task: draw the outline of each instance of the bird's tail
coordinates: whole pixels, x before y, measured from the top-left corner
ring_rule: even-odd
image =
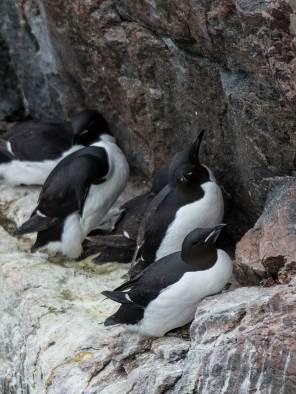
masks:
[[[7,150],[7,141],[4,140],[0,138],[0,164],[9,162],[13,159],[13,155]]]
[[[58,218],[44,217],[39,216],[37,213],[34,213],[28,221],[27,221],[17,229],[17,234],[20,235],[36,232],[43,231],[54,225],[57,222]]]
[[[125,305],[121,305],[117,312],[112,315],[105,320],[104,324],[105,326],[109,326],[119,324],[135,324],[139,322],[143,317],[144,313],[144,309],[142,307],[132,304],[126,305],[128,304],[123,304]]]
[[[116,291],[103,291],[102,294],[106,297],[118,303],[123,304],[131,304],[133,303],[126,292]]]

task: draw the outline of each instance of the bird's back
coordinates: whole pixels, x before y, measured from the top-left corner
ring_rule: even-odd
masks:
[[[83,207],[81,205],[82,199],[86,197],[85,194],[92,183],[98,182],[101,177],[105,176],[108,171],[107,156],[103,148],[93,147],[87,147],[73,153],[65,158],[56,166],[47,179],[42,189],[39,200],[39,210],[43,213],[49,216],[53,216],[64,217],[73,212],[78,210]]]
[[[59,157],[67,150],[71,148],[73,140],[72,130],[70,124],[64,123],[26,121],[15,126],[2,136],[2,137],[10,142],[12,151],[15,155],[16,159],[23,161],[34,161],[53,160]]]

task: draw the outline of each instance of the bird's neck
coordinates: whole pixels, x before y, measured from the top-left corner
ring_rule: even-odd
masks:
[[[116,141],[115,136],[114,138],[111,134],[104,133],[100,135],[100,141],[114,143],[115,145]]]
[[[206,270],[211,268],[215,263],[217,259],[217,250],[214,244],[213,246],[201,248],[199,250],[195,250],[191,249],[188,251],[182,251],[182,259],[188,264],[194,266],[198,268],[198,270]]]

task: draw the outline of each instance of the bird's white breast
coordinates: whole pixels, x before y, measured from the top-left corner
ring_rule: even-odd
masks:
[[[205,183],[201,186],[204,192],[204,196],[200,199],[189,204],[183,206],[177,211],[174,219],[168,228],[156,253],[156,260],[173,253],[181,250],[183,241],[186,236],[197,227],[210,227],[222,222],[224,211],[224,205],[222,193],[220,188],[213,180]]]
[[[107,152],[109,164],[109,171],[106,177],[106,180],[100,184],[91,186],[85,203],[81,220],[84,236],[97,227],[124,189],[128,180],[129,172],[129,167],[126,158],[118,146],[114,143],[101,141],[92,145],[105,148]]]
[[[143,318],[138,324],[133,326],[133,329],[144,335],[155,336],[161,336],[173,329],[184,325],[193,320],[196,310],[197,304],[205,297],[217,293],[223,289],[231,277],[233,264],[231,258],[224,251],[219,249],[216,264],[208,270],[185,273],[177,282],[163,290],[156,299],[151,302],[145,310]]]
[[[69,215],[65,220],[63,227],[62,235],[60,241],[54,241],[50,242],[41,249],[46,249],[50,254],[54,254],[59,252],[72,259],[76,259],[81,255],[82,251],[82,234],[80,222],[80,218],[79,214],[75,212],[75,213]]]

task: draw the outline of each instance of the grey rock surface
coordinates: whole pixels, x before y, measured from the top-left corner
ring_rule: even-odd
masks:
[[[23,99],[23,103],[27,115],[31,115],[35,118],[41,118],[63,117],[63,102],[66,89],[59,74],[59,62],[49,36],[46,23],[46,16],[41,2],[35,1],[22,1],[6,0],[1,2],[0,7],[1,22],[0,27],[0,33],[8,49],[12,65],[16,76],[15,87],[19,86]]]
[[[18,87],[18,81],[13,67],[11,63],[9,54],[8,49],[5,43],[0,34],[0,95],[1,99],[0,104],[0,122],[4,120],[13,120],[20,119],[24,115],[23,110],[23,104],[22,100],[21,93]]]
[[[296,269],[296,177],[280,177],[274,179],[273,186],[268,196],[267,202],[263,212],[253,228],[248,231],[236,245],[236,263],[235,267],[237,279],[243,284],[254,285],[265,283],[265,285],[273,285],[276,283],[288,283],[295,277]]]

